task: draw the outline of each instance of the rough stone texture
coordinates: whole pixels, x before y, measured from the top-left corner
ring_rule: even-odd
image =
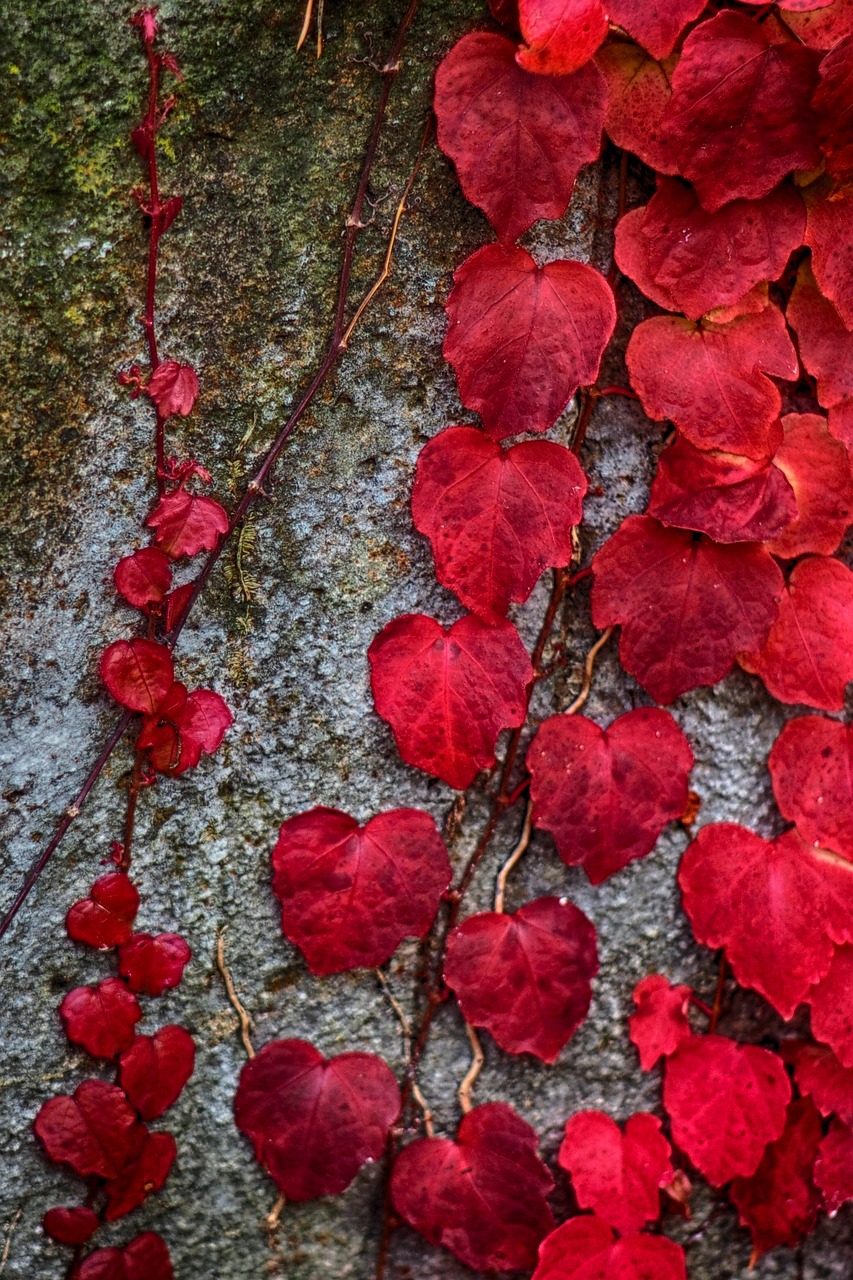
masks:
[[[325,1053],[373,1049],[400,1067],[400,1031],[371,973],[314,981],[279,933],[267,854],[282,819],[314,803],[335,804],[365,818],[386,805],[416,804],[444,818],[452,793],[399,763],[388,729],[371,712],[364,653],[375,632],[396,613],[423,610],[452,621],[460,609],[434,581],[427,547],[412,531],[407,502],[414,460],[425,439],[461,415],[452,374],[441,358],[444,300],[453,266],[489,237],[485,221],[461,199],[450,166],[431,149],[402,233],[392,280],[354,340],[349,354],[281,460],[272,500],[259,506],[246,568],[259,585],[250,604],[241,601],[233,552],[226,557],[180,647],[181,677],[220,689],[237,720],[222,752],[184,780],[162,782],[141,803],[134,874],[144,895],[140,926],[184,932],[195,955],[182,988],[147,1007],[145,1029],[182,1020],[199,1041],[197,1074],[163,1125],[177,1134],[180,1160],[163,1193],[107,1235],[118,1242],[151,1227],[168,1238],[179,1279],[334,1276],[362,1280],[372,1275],[380,1197],[378,1169],[365,1170],[345,1197],[286,1210],[272,1248],[259,1224],[276,1194],[232,1124],[231,1101],[243,1056],[213,958],[217,930],[227,927],[228,959],[261,1044],[281,1035],[310,1037]],[[138,317],[145,244],[128,193],[139,174],[125,137],[142,101],[143,64],[118,0],[4,0],[3,132],[9,144],[4,176],[3,371],[3,581],[2,902],[6,902],[72,796],[115,718],[95,675],[98,652],[114,637],[134,634],[137,619],[115,601],[110,566],[134,544],[150,502],[151,412],[118,393],[115,370],[142,355]],[[200,366],[203,392],[197,412],[171,432],[171,448],[207,462],[220,495],[232,493],[309,376],[327,337],[344,221],[378,86],[368,61],[388,46],[403,0],[327,4],[325,56],[293,50],[302,4],[247,0],[169,0],[162,17],[187,75],[169,140],[163,185],[186,195],[185,212],[165,244],[160,300],[162,351]],[[45,1097],[71,1089],[93,1066],[64,1041],[55,1008],[65,989],[110,972],[109,961],[69,945],[61,925],[68,904],[86,891],[121,827],[129,750],[123,745],[2,946],[2,1226],[21,1209],[3,1273],[9,1277],[62,1277],[67,1258],[41,1234],[40,1218],[49,1205],[79,1200],[79,1184],[41,1160],[29,1124]],[[542,1132],[544,1153],[553,1159],[566,1115],[581,1106],[601,1106],[618,1116],[659,1103],[659,1075],[641,1076],[625,1030],[633,983],[655,969],[713,995],[715,959],[691,943],[673,880],[686,835],[671,828],[652,855],[595,890],[559,863],[548,840],[538,838],[512,881],[509,906],[543,892],[568,893],[599,927],[602,967],[590,1018],[553,1069],[502,1055],[488,1039],[477,1100],[507,1099]],[[737,673],[717,688],[689,694],[673,708],[695,749],[702,820],[740,819],[767,835],[779,826],[763,762],[785,715],[749,677]],[[377,224],[364,235],[363,284],[375,270],[389,211],[413,161],[437,58],[483,14],[479,0],[424,0],[393,99],[374,184]],[[586,557],[628,512],[642,509],[661,433],[624,400],[598,406],[583,457],[593,485],[583,537]],[[616,177],[611,164],[583,174],[567,219],[538,229],[526,241],[546,256],[567,254],[606,265]],[[689,1245],[690,1280],[746,1277],[749,1244],[732,1211],[699,1190],[694,1223],[666,1228]],[[800,1254],[776,1249],[751,1274],[807,1280],[851,1275],[853,1219],[847,1209],[819,1229]],[[426,1056],[423,1083],[440,1131],[452,1131],[468,1050],[457,1012],[443,1009]],[[536,698],[537,718],[567,705],[591,637],[586,589],[580,588],[562,618],[572,661]],[[391,1256],[396,1280],[463,1280],[465,1268],[401,1229]],[[605,721],[648,700],[620,671],[611,647],[601,659],[588,713]],[[758,1041],[780,1029],[756,1001],[740,995],[724,1025]],[[511,816],[474,885],[471,908],[488,905],[496,866],[515,839],[519,817]],[[484,820],[483,794],[471,798],[453,858],[460,863]],[[525,640],[533,642],[548,591],[544,581],[517,616]],[[408,1002],[411,949],[390,970],[395,993]],[[640,304],[623,286],[626,316]],[[625,377],[615,357],[607,381]]]

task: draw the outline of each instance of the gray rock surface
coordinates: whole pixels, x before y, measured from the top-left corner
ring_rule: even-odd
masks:
[[[435,582],[427,546],[411,529],[407,493],[422,443],[461,415],[453,375],[442,359],[443,305],[453,267],[490,236],[485,220],[461,198],[450,165],[431,147],[403,228],[392,279],[353,341],[351,350],[282,457],[270,500],[258,505],[245,567],[258,585],[249,603],[241,599],[234,552],[227,554],[180,645],[180,677],[221,690],[237,715],[223,751],[180,781],[162,781],[140,804],[134,874],[143,895],[140,927],[183,932],[195,955],[181,988],[146,1007],[145,1031],[172,1020],[187,1024],[199,1043],[197,1074],[163,1123],[177,1135],[180,1159],[163,1193],[105,1234],[113,1242],[153,1228],[168,1239],[179,1280],[372,1276],[381,1193],[378,1168],[364,1170],[346,1196],[288,1209],[272,1242],[260,1225],[277,1196],[232,1123],[231,1100],[244,1058],[213,957],[217,932],[226,928],[228,964],[255,1022],[255,1045],[283,1036],[309,1037],[324,1053],[370,1049],[401,1067],[399,1028],[371,973],[315,981],[281,935],[269,882],[268,855],[281,820],[314,804],[337,805],[364,819],[385,806],[421,805],[443,821],[453,793],[400,763],[389,730],[372,712],[364,654],[374,634],[397,613],[422,610],[450,622],[461,610]],[[143,356],[139,322],[145,244],[128,193],[139,173],[125,138],[141,107],[145,69],[119,0],[3,0],[4,265],[0,322],[4,637],[0,904],[5,904],[82,780],[116,716],[96,678],[97,655],[112,638],[134,635],[138,619],[116,601],[109,575],[117,558],[142,541],[140,522],[150,507],[151,412],[116,388],[116,369]],[[166,0],[161,14],[186,75],[168,144],[163,185],[185,194],[185,212],[164,246],[159,312],[162,351],[200,367],[203,392],[195,414],[171,428],[170,448],[203,459],[229,502],[315,366],[328,336],[342,232],[378,88],[370,62],[388,46],[404,0],[327,1],[325,56],[293,50],[303,6],[295,0]],[[79,1183],[43,1161],[29,1127],[44,1098],[73,1088],[94,1067],[65,1041],[55,1009],[67,988],[108,975],[110,960],[69,945],[61,923],[71,901],[85,893],[121,829],[130,748],[122,745],[0,950],[2,1051],[0,1066],[0,1229],[13,1229],[0,1274],[11,1279],[62,1277],[67,1255],[43,1236],[38,1222],[50,1205],[79,1202]],[[502,1054],[488,1038],[476,1100],[506,1099],[541,1132],[545,1157],[553,1160],[567,1114],[594,1105],[620,1116],[659,1105],[659,1075],[641,1076],[625,1030],[633,983],[655,969],[713,996],[716,959],[690,941],[673,878],[687,837],[671,827],[653,854],[595,890],[559,862],[548,840],[537,838],[510,885],[510,907],[544,891],[569,895],[598,926],[602,965],[591,1016],[553,1069]],[[740,673],[672,708],[694,747],[702,820],[743,820],[766,835],[779,828],[764,761],[786,713]],[[438,58],[483,15],[480,0],[424,0],[394,93],[373,187],[377,223],[364,234],[358,284],[375,275],[390,211],[412,164]],[[616,398],[597,407],[583,457],[592,485],[583,534],[585,560],[627,513],[642,509],[661,432]],[[538,227],[526,242],[544,256],[570,255],[607,267],[617,177],[610,162],[583,174],[566,219]],[[694,1222],[666,1229],[687,1244],[691,1280],[746,1278],[750,1243],[730,1210],[699,1189]],[[792,1280],[853,1276],[853,1218],[848,1210],[821,1225],[799,1254],[779,1248],[751,1274]],[[426,1055],[422,1082],[440,1132],[452,1132],[469,1051],[457,1012],[443,1009]],[[565,706],[578,686],[582,658],[593,636],[584,586],[563,611],[569,666],[536,694],[537,719]],[[466,1270],[404,1228],[394,1238],[391,1273],[395,1280],[463,1280]],[[612,644],[600,660],[588,714],[604,721],[649,700],[619,669]],[[471,910],[489,904],[496,869],[517,836],[517,811],[503,825],[470,895]],[[775,1036],[779,1025],[741,994],[723,1024],[752,1041]],[[472,795],[452,857],[460,865],[487,812],[483,790]],[[389,970],[394,993],[408,1006],[414,950],[404,948]],[[516,618],[532,644],[548,593],[544,580]],[[623,329],[640,303],[622,287]],[[615,355],[606,380],[624,378]]]

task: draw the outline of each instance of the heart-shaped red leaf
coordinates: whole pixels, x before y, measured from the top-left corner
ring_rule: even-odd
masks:
[[[611,1117],[600,1111],[583,1111],[572,1116],[566,1124],[565,1134],[558,1156],[558,1164],[569,1173],[579,1206],[592,1212],[623,1235],[642,1230],[647,1223],[656,1221],[661,1214],[660,1187],[672,1179],[670,1144],[661,1132],[661,1121],[649,1113],[637,1113],[628,1118],[623,1131]]]
[[[836,1113],[844,1125],[853,1125],[853,1067],[844,1067],[828,1046],[807,1041],[793,1041],[787,1040],[782,1042],[782,1055],[786,1062],[793,1063],[796,1082],[799,1092],[810,1096],[824,1118]]]
[[[81,1176],[116,1177],[127,1162],[140,1148],[147,1132],[121,1089],[98,1080],[88,1080],[81,1083],[72,1095],[62,1095],[44,1102],[35,1119],[33,1127],[49,1158],[56,1163],[67,1163]]]
[[[700,16],[705,7],[703,0],[609,0],[607,7],[611,21],[619,25],[656,59],[664,58],[671,53],[683,29],[691,22]]]
[[[532,1280],[686,1280],[684,1253],[680,1246],[662,1236],[641,1234],[616,1239],[610,1227],[598,1217],[586,1215],[572,1218],[556,1229],[543,1243],[540,1249],[540,1260]]]
[[[152,1120],[163,1114],[176,1101],[193,1072],[195,1055],[195,1046],[192,1036],[181,1026],[169,1025],[160,1029],[152,1036],[136,1036],[131,1046],[122,1053],[119,1061],[118,1082],[140,1115],[145,1120]]]
[[[664,976],[654,974],[643,978],[634,989],[633,998],[636,1010],[629,1018],[630,1039],[638,1049],[641,1069],[645,1071],[651,1070],[661,1057],[671,1056],[682,1042],[693,1034],[687,1016],[692,992],[690,987],[685,985],[673,986]]]
[[[849,36],[837,44],[823,59],[819,67],[820,82],[813,98],[813,105],[820,122],[820,146],[826,158],[827,170],[836,183],[847,183],[853,176],[853,37]]]
[[[813,1230],[821,1201],[812,1177],[822,1132],[820,1116],[810,1099],[792,1101],[788,1107],[785,1129],[778,1139],[769,1144],[755,1173],[749,1177],[735,1177],[730,1190],[730,1197],[738,1212],[741,1225],[749,1228],[753,1241],[752,1265],[769,1250],[778,1245],[794,1246]]]
[[[192,366],[168,360],[159,364],[151,377],[146,390],[155,403],[160,416],[164,418],[175,415],[186,416],[191,412],[199,391],[198,378]]]
[[[822,1193],[824,1206],[828,1214],[833,1215],[846,1203],[853,1199],[853,1129],[836,1119],[831,1122],[829,1132],[821,1141],[814,1169],[814,1181]]]
[[[42,1226],[46,1234],[56,1241],[74,1247],[85,1244],[102,1223],[99,1217],[91,1208],[83,1206],[59,1207],[47,1211],[42,1221]]]
[[[608,83],[609,97],[605,126],[606,132],[615,145],[632,152],[660,174],[675,174],[677,169],[673,147],[662,120],[671,96],[671,77],[679,57],[673,55],[659,63],[635,44],[615,41],[604,45],[596,56],[596,63]]]
[[[774,744],[768,762],[775,797],[782,815],[795,825],[804,841],[833,851],[853,862],[853,726],[820,716],[804,716],[788,721]]]
[[[117,1220],[141,1205],[149,1195],[158,1192],[165,1183],[177,1153],[177,1146],[174,1138],[170,1133],[147,1133],[144,1145],[124,1167],[117,1177],[106,1182],[104,1188],[108,1203],[103,1215],[106,1221]]]
[[[602,0],[518,0],[519,20],[522,37],[527,47],[519,50],[516,57],[520,66],[541,75],[558,76],[575,72],[591,59],[608,34],[608,20]]]
[[[146,521],[146,525],[155,529],[155,541],[170,557],[193,556],[202,550],[213,550],[217,545],[221,536],[227,532],[229,525],[228,515],[219,503],[210,497],[194,495],[181,487],[164,496]]]
[[[95,987],[83,986],[70,991],[61,1002],[60,1013],[69,1039],[82,1047],[94,1057],[114,1058],[129,1046],[134,1038],[134,1027],[143,1014],[138,1002],[123,982],[115,978],[107,978]]]
[[[166,1243],[157,1233],[147,1232],[138,1236],[122,1249],[115,1248],[99,1249],[83,1260],[79,1272],[79,1280],[174,1280],[174,1272]]]
[[[165,645],[143,639],[116,641],[105,650],[100,660],[100,674],[111,695],[128,710],[153,714],[168,693],[175,679],[171,653]]]
[[[106,950],[126,942],[132,934],[132,923],[138,911],[139,893],[125,872],[113,872],[99,878],[93,885],[88,898],[81,899],[72,905],[67,914],[65,924],[68,935],[72,940],[102,950]]]
[[[853,398],[853,332],[847,329],[835,306],[819,291],[808,263],[804,262],[799,269],[796,283],[787,308],[787,319],[797,333],[801,357],[806,370],[817,380],[817,400],[824,408],[834,408]]]
[[[131,939],[120,947],[118,955],[119,970],[133,991],[153,996],[159,996],[166,990],[176,987],[180,983],[184,969],[191,958],[191,951],[185,940],[177,934],[165,933],[154,936],[143,931],[133,935]]]
[[[160,603],[168,592],[172,579],[171,563],[165,553],[158,547],[147,547],[138,550],[118,562],[114,571],[114,580],[118,593],[133,606],[143,608],[152,603]]]
[[[853,1068],[853,946],[848,944],[836,947],[827,971],[810,991],[807,998],[811,1008],[811,1023],[812,1033],[816,1039],[830,1046],[841,1065],[847,1068]]]

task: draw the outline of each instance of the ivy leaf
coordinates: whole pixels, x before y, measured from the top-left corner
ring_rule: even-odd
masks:
[[[62,1095],[50,1099],[42,1105],[34,1121],[33,1127],[49,1158],[56,1163],[66,1163],[81,1176],[116,1177],[127,1162],[140,1148],[147,1132],[121,1089],[99,1080],[88,1080],[81,1083],[71,1095]]]
[[[813,1181],[813,1172],[822,1134],[820,1115],[809,1098],[791,1102],[788,1107],[785,1129],[779,1138],[769,1144],[755,1173],[749,1177],[735,1178],[730,1189],[730,1198],[738,1211],[740,1223],[751,1231],[753,1242],[751,1267],[769,1250],[779,1245],[795,1246],[814,1229],[820,1205],[820,1197]]]
[[[505,621],[488,628],[471,614],[464,617],[447,630],[425,615],[406,615],[391,621],[373,641],[368,652],[376,712],[391,725],[402,759],[462,791],[470,785],[479,770],[495,763],[494,749],[500,729],[520,727],[526,716],[528,686],[534,677],[529,658],[514,626]]]
[[[807,998],[811,1008],[811,1025],[812,1033],[816,1039],[829,1046],[843,1067],[853,1068],[853,945],[836,946],[829,968],[811,990]]]
[[[128,941],[132,933],[132,925],[139,908],[139,893],[125,872],[112,872],[99,878],[92,886],[89,897],[75,902],[67,913],[65,924],[67,935],[74,941],[102,950],[107,950]]]
[[[853,727],[822,716],[803,716],[788,721],[773,746],[768,762],[776,802],[783,816],[795,825],[802,839],[810,844],[831,850],[853,862]]]
[[[565,213],[580,168],[599,158],[607,97],[606,82],[593,63],[569,76],[535,76],[515,63],[516,42],[497,34],[473,31],[458,41],[437,68],[434,99],[439,147],[453,160],[465,197],[484,211],[502,242],[512,243],[540,218],[557,219]]]
[[[119,560],[114,571],[114,580],[117,591],[127,602],[136,607],[143,608],[152,603],[161,603],[169,589],[172,578],[172,571],[169,559],[163,551],[156,547],[144,547]]]
[[[167,1246],[160,1236],[152,1232],[147,1232],[138,1236],[122,1249],[114,1248],[99,1249],[84,1259],[79,1269],[79,1280],[174,1280],[174,1273]]]
[[[182,1026],[168,1025],[155,1032],[153,1036],[137,1036],[119,1059],[118,1082],[143,1120],[149,1121],[158,1118],[177,1100],[194,1070],[195,1046],[192,1036]]]
[[[853,0],[832,0],[832,3],[815,12],[785,12],[785,22],[791,31],[810,48],[821,50],[830,50],[839,40],[853,34]]]
[[[853,913],[849,910],[853,885],[853,867],[806,845],[793,830],[769,842],[747,829],[732,823],[716,823],[702,828],[683,856],[678,875],[684,907],[699,943],[714,948],[723,947],[738,983],[761,993],[785,1019],[790,1019],[812,985],[826,974],[833,956],[833,943],[853,940]]]
[[[637,155],[643,162],[660,174],[674,174],[677,168],[671,142],[663,126],[663,117],[671,96],[671,77],[679,57],[673,55],[659,63],[636,45],[624,41],[605,44],[596,56],[596,63],[607,81],[609,92],[605,129],[614,144]]]
[[[712,1186],[719,1187],[737,1175],[749,1176],[757,1170],[767,1145],[781,1136],[792,1091],[780,1057],[755,1045],[744,1045],[714,1034],[686,1039],[666,1061],[663,1096],[664,1106],[670,1118],[673,1143],[683,1151]]]
[[[827,171],[836,183],[843,184],[853,178],[853,36],[847,36],[831,49],[821,61],[819,71],[820,81],[813,97],[813,107],[820,122],[819,139],[821,148],[826,158]]]
[[[355,819],[338,810],[319,807],[285,821],[272,855],[273,889],[282,906],[282,929],[286,937],[304,953],[312,974],[325,975],[355,968],[375,968],[388,960],[405,937],[423,937],[433,924],[441,896],[452,879],[446,847],[431,815],[415,809],[398,809],[373,817],[362,829]]]
[[[160,1191],[170,1172],[177,1153],[177,1147],[174,1137],[168,1133],[149,1133],[139,1152],[126,1164],[117,1177],[106,1182],[104,1186],[107,1202],[103,1217],[107,1221],[115,1221],[137,1208],[151,1195]]]
[[[154,401],[160,416],[166,418],[176,415],[187,417],[191,412],[198,394],[199,388],[198,378],[192,366],[168,360],[158,365],[146,388],[149,395]]]
[[[829,1215],[833,1216],[844,1204],[853,1199],[853,1130],[834,1118],[826,1135],[821,1141],[814,1169],[814,1179],[823,1196],[824,1207]]]
[[[665,120],[675,146],[681,175],[693,183],[704,207],[712,212],[738,197],[754,199],[766,194],[793,169],[813,169],[820,160],[815,138],[816,122],[810,103],[818,79],[816,54],[793,42],[775,43],[764,27],[741,13],[723,12],[697,26],[687,38],[672,83],[673,93]]]
[[[153,512],[146,520],[146,525],[155,529],[155,541],[170,557],[193,556],[202,550],[213,550],[229,527],[228,515],[219,503],[209,497],[192,494],[182,486],[162,498]]]
[[[60,1006],[60,1013],[69,1039],[83,1048],[94,1057],[113,1058],[130,1046],[134,1038],[134,1027],[143,1014],[135,997],[119,979],[107,978],[96,987],[82,986],[67,993]]]
[[[345,1053],[327,1060],[309,1043],[299,1040],[282,1040],[268,1044],[242,1068],[234,1106],[237,1127],[252,1141],[257,1159],[268,1172],[288,1201],[300,1202],[345,1191],[364,1162],[380,1158],[391,1126],[400,1112],[400,1093],[391,1070],[381,1058],[367,1053]]]
[[[784,438],[774,457],[774,465],[785,474],[795,496],[799,516],[767,546],[772,554],[784,558],[793,558],[808,553],[831,555],[838,547],[845,533],[853,522],[853,475],[846,447],[832,436],[822,415],[811,413],[785,415],[782,419]]]
[[[697,448],[722,450],[760,460],[770,458],[782,437],[778,422],[782,396],[767,375],[795,381],[799,373],[797,357],[781,312],[772,303],[759,313],[743,315],[721,325],[704,320],[700,325],[676,316],[657,316],[636,326],[625,353],[632,386],[637,392],[648,415],[656,421],[670,419]]]
[[[119,640],[108,646],[101,657],[100,670],[101,677],[113,698],[129,710],[152,714],[166,696],[174,682],[174,671],[171,653],[165,645],[143,639]]]
[[[500,1047],[511,1053],[530,1053],[551,1064],[587,1016],[592,996],[591,981],[598,969],[595,927],[573,903],[553,897],[543,897],[526,904],[513,914],[489,912],[471,916],[452,932],[448,941],[443,978],[455,993],[466,1022],[487,1028]]]
[[[602,358],[615,326],[616,312],[611,288],[598,272],[583,263],[558,259],[540,267],[524,249],[491,244],[472,254],[454,273],[454,287],[447,301],[448,329],[444,344],[444,356],[455,367],[462,404],[481,415],[487,434],[498,440],[524,431],[545,431],[554,424],[580,386],[595,382]]]
[[[822,294],[833,303],[847,329],[853,329],[853,206],[853,196],[848,189],[832,193],[829,183],[825,182],[809,188],[806,194],[808,218],[805,242],[811,250],[811,267]]]
[[[168,634],[172,631],[183,611],[185,606],[195,587],[195,583],[191,582],[173,590],[164,599],[165,606],[164,629]]]
[[[585,1215],[569,1219],[548,1236],[541,1246],[539,1263],[532,1280],[686,1280],[684,1253],[680,1246],[662,1236],[637,1234],[616,1240],[610,1227],[598,1217]]]
[[[504,450],[475,428],[462,426],[445,429],[424,448],[419,456],[412,500],[414,526],[431,540],[438,580],[457,595],[461,602],[489,623],[505,616],[511,601],[525,602],[544,568],[569,565],[573,554],[572,529],[580,523],[587,480],[574,454],[564,446],[544,441],[523,442]]]
[[[705,8],[703,0],[675,0],[669,3],[664,0],[609,0],[608,11],[610,19],[621,27],[656,59],[663,59],[672,52],[681,33],[688,24],[698,18]]]
[[[845,1126],[853,1124],[853,1067],[843,1067],[829,1047],[811,1042],[786,1040],[781,1043],[782,1055],[786,1062],[793,1063],[796,1082],[799,1092],[810,1096],[824,1118],[836,1113]]]
[[[203,753],[213,754],[221,744],[227,731],[233,723],[233,715],[222,697],[212,690],[198,689],[189,694],[183,683],[175,682],[154,716],[145,717],[137,743],[138,748],[148,750],[150,763],[156,770],[170,776],[178,776],[188,769],[197,766]]]
[[[622,625],[619,649],[622,664],[658,702],[669,703],[689,689],[719,682],[732,668],[739,651],[763,643],[777,612],[784,579],[766,549],[748,544],[720,546],[701,536],[663,527],[648,516],[630,516],[593,558],[592,614],[595,628]]]
[[[83,1206],[59,1207],[48,1210],[41,1221],[44,1232],[53,1239],[68,1246],[75,1247],[84,1245],[101,1225],[100,1217],[90,1208]]]
[[[824,408],[834,408],[853,398],[853,334],[846,327],[836,308],[819,291],[808,263],[803,263],[799,270],[796,283],[787,308],[787,318],[797,334],[802,361],[807,371],[817,380],[817,400]]]
[[[682,985],[674,986],[662,975],[647,975],[636,986],[632,995],[636,1010],[629,1018],[630,1039],[638,1049],[641,1069],[650,1071],[662,1057],[669,1057],[683,1041],[693,1034],[688,1020],[687,1013],[692,993],[689,986]]]
[[[190,948],[181,936],[171,933],[162,933],[156,936],[140,931],[119,948],[118,957],[119,970],[133,991],[159,997],[166,990],[174,988],[180,983],[184,969],[191,958]]]
[[[391,1194],[395,1211],[433,1245],[442,1245],[473,1270],[504,1271],[528,1270],[535,1265],[538,1244],[555,1224],[546,1199],[555,1183],[537,1153],[537,1133],[505,1103],[488,1103],[475,1107],[462,1118],[455,1141],[443,1138],[418,1139],[408,1145],[397,1158],[391,1174]]]
[[[529,71],[549,76],[562,75],[576,71],[589,61],[607,36],[608,28],[607,16],[601,0],[518,0],[519,18],[522,37],[527,47],[519,50],[516,55],[519,65]]]
[[[847,683],[853,678],[853,573],[838,560],[819,557],[809,557],[797,562],[787,579],[776,618],[763,647],[738,655],[744,669],[760,676],[771,695],[785,703],[802,703],[825,710],[842,710]]]
[[[660,1187],[673,1178],[670,1144],[661,1132],[661,1121],[649,1113],[637,1113],[629,1117],[623,1131],[611,1117],[600,1111],[591,1110],[577,1113],[568,1120],[557,1163],[569,1174],[579,1206],[592,1212],[624,1236],[642,1230],[647,1223],[656,1221],[660,1215]]]

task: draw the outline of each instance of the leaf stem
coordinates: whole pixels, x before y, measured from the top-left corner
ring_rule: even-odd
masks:
[[[235,988],[231,974],[225,963],[225,950],[224,929],[221,929],[217,937],[216,956],[217,967],[224,982],[228,999],[238,1016],[240,1028],[240,1036],[243,1047],[249,1060],[253,1059],[256,1055],[251,1039],[251,1031],[254,1026],[253,1020],[240,1000]]]

